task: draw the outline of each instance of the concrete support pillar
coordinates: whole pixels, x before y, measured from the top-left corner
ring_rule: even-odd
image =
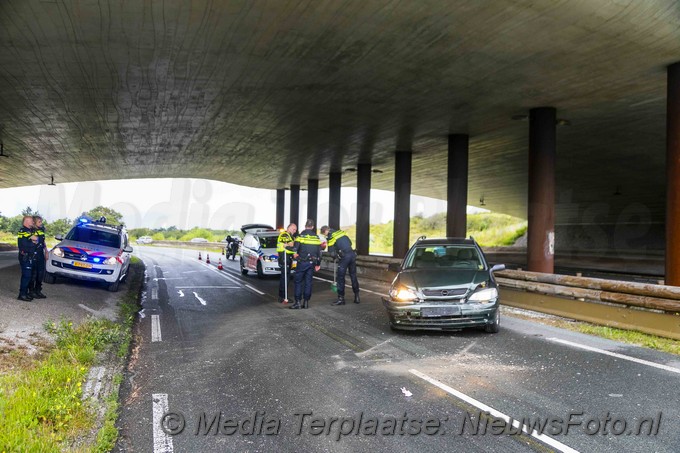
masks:
[[[318,229],[319,225],[317,225],[318,201],[318,195],[319,179],[308,179],[308,185],[307,192],[308,190],[307,213],[307,218],[313,220],[316,228]]]
[[[285,189],[276,189],[276,218],[275,227],[278,229],[284,228],[285,197]]]
[[[528,270],[537,272],[554,273],[555,175],[556,137],[556,109],[551,107],[533,108],[530,112],[529,150],[528,219],[527,245],[528,263]]]
[[[340,228],[340,214],[341,192],[341,186],[342,176],[340,172],[331,172],[329,175],[329,209],[328,224],[331,228],[336,229]]]
[[[304,222],[302,226],[299,223],[299,205],[300,185],[290,185],[290,223],[295,223],[298,227],[299,232],[304,229]]]
[[[669,66],[667,70],[667,153],[666,182],[667,186],[666,209],[666,242],[665,281],[666,285],[680,286],[680,61]]]
[[[356,229],[356,250],[359,255],[369,255],[370,231],[370,200],[371,178],[371,163],[368,164],[359,164],[357,170],[357,206]]]
[[[469,139],[468,135],[460,134],[456,134],[448,136],[448,168],[447,191],[447,216],[446,233],[448,237],[466,237],[466,214],[468,187],[468,159]]]
[[[410,245],[410,207],[412,154],[411,151],[397,151],[395,154],[395,187],[394,192],[395,196],[394,213],[393,246],[393,256],[397,258],[403,258],[408,250]]]

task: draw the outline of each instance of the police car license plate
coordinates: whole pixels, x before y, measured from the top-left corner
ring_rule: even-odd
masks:
[[[75,261],[74,260],[73,265],[74,267],[78,267],[83,268],[90,269],[93,267],[92,264]]]
[[[421,309],[421,317],[433,317],[452,316],[456,316],[461,314],[461,310],[459,306],[444,306],[440,307],[426,307]]]

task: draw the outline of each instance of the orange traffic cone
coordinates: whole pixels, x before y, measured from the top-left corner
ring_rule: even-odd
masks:
[[[210,264],[210,261],[209,254],[207,254],[206,261],[207,264]]]
[[[222,270],[223,268],[222,261],[221,263],[221,258],[219,258],[217,269],[218,267],[218,270]]]
[[[200,251],[198,255],[198,260],[202,260],[201,253]]]

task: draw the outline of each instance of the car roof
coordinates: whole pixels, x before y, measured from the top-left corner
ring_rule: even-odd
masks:
[[[111,233],[120,234],[122,229],[115,226],[95,223],[85,223],[83,224],[74,225],[77,228],[86,228],[98,230],[107,232]]]
[[[413,245],[415,246],[441,245],[464,245],[475,246],[476,242],[471,238],[460,238],[447,237],[443,238],[420,239]]]
[[[263,230],[261,231],[255,231],[251,233],[247,233],[255,236],[270,237],[276,236],[277,238],[280,232],[277,230]]]

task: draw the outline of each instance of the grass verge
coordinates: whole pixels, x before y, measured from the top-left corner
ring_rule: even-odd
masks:
[[[101,319],[91,319],[77,326],[67,320],[47,323],[45,327],[55,337],[55,344],[44,347],[42,351],[0,375],[0,452],[21,451],[33,452],[82,451],[108,451],[114,446],[117,436],[115,425],[118,406],[116,381],[106,403],[107,409],[102,426],[93,445],[84,445],[82,439],[98,428],[97,410],[91,403],[82,400],[82,392],[90,367],[112,357],[121,364],[128,353],[132,337],[132,326],[138,306],[138,299],[143,277],[143,264],[137,258],[133,258],[128,288],[120,302],[120,316],[118,322]]]
[[[521,312],[511,311],[505,312],[510,316],[541,323],[578,332],[625,343],[644,347],[676,355],[680,355],[680,341],[676,340],[652,335],[640,332],[596,325],[580,321],[575,321],[557,317],[547,316],[536,317],[522,314]]]

